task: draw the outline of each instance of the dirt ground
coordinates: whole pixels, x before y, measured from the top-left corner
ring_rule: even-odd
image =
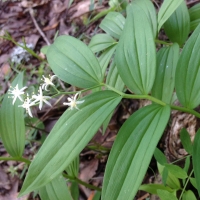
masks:
[[[98,13],[109,8],[108,0],[96,1],[94,5],[91,5],[91,0],[74,0],[69,7],[70,0],[24,0],[20,1],[14,0],[10,1],[0,0],[0,36],[3,36],[7,31],[15,41],[20,42],[24,40],[27,44],[31,44],[31,48],[35,51],[38,56],[45,58],[43,53],[39,52],[41,48],[52,43],[56,35],[71,35],[80,39],[86,43],[88,43],[93,35],[103,32],[98,26],[102,18],[89,24],[88,21]],[[118,131],[125,120],[134,112],[141,107],[149,103],[142,100],[125,100],[117,108],[104,135],[102,137],[102,130],[99,131],[80,155],[80,167],[79,178],[84,181],[96,186],[101,187],[106,163],[109,153]],[[175,160],[187,154],[180,143],[179,133],[182,127],[188,128],[192,138],[199,127],[199,122],[194,116],[176,111],[173,111],[171,115],[171,123],[166,130],[158,146],[163,150],[170,161]],[[32,113],[44,123],[40,128],[35,131],[33,122],[27,122],[27,140],[24,157],[31,158],[35,155],[41,144],[65,109],[60,103],[51,109],[47,107],[41,111],[36,109]],[[0,200],[16,200],[26,172],[27,167],[24,163],[20,163],[15,161],[0,161]],[[16,46],[10,41],[0,38],[0,100],[2,101],[3,95],[6,93],[15,74],[13,70],[16,66],[12,65],[11,59]],[[38,83],[38,74],[45,71],[46,74],[50,73],[50,68],[41,62],[43,61],[30,56],[17,68],[22,69],[26,69],[26,79],[29,86],[33,85]],[[81,200],[92,200],[94,195],[93,191],[80,185],[79,187]],[[149,169],[143,182],[148,183],[153,181],[153,173]],[[38,200],[39,196],[33,193],[18,199],[33,199]],[[0,141],[0,156],[5,157],[9,156]],[[137,199],[141,200],[149,197],[149,194],[139,191]],[[200,2],[195,0],[188,0],[186,4],[190,7]],[[163,1],[153,0],[156,8],[160,6]],[[64,89],[71,87],[72,91],[74,88],[61,82],[61,87]],[[155,161],[153,159],[151,163],[151,168],[156,169]]]

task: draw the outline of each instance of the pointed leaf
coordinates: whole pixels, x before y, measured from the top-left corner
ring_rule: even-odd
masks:
[[[194,173],[196,181],[197,189],[200,196],[200,158],[199,154],[200,150],[200,129],[199,129],[196,134],[195,137],[193,147],[193,158],[192,156],[193,165]]]
[[[176,196],[172,193],[169,192],[165,190],[158,189],[157,191],[158,195],[159,196],[161,200],[178,200]]]
[[[17,98],[13,106],[13,99],[8,96],[12,96],[7,93],[4,97],[1,107],[0,112],[0,131],[1,139],[8,153],[13,157],[21,157],[23,153],[25,144],[25,131],[24,114],[24,110],[23,108],[19,108],[18,106],[23,104],[24,103]],[[21,89],[23,88],[23,73],[20,73],[14,80],[10,86],[15,87],[18,83],[18,88]]]
[[[62,172],[79,154],[92,138],[103,122],[107,117],[114,109],[121,100],[121,96],[111,91],[100,91],[87,96],[83,98],[84,102],[78,105],[80,110],[72,110],[68,109],[60,118],[45,141],[35,158],[31,164],[22,189],[21,191],[21,195],[25,194],[38,188],[48,183]]]
[[[117,39],[119,39],[121,34],[124,27],[125,21],[125,19],[123,15],[117,12],[109,12],[106,16],[102,21],[99,26],[102,30],[103,30],[108,34],[113,37]]]
[[[77,156],[66,168],[66,173],[67,171],[68,175],[75,178],[76,177],[78,177],[79,171],[79,156]]]
[[[200,3],[199,3],[195,5],[189,9],[190,21],[191,21],[190,24],[190,29],[191,31],[195,30],[195,29],[200,23]]]
[[[152,90],[152,96],[153,96],[169,104],[170,104],[174,90],[175,80],[175,72],[179,56],[179,46],[176,44],[174,44],[170,47],[165,47],[160,49],[157,54],[157,69],[155,81]]]
[[[117,136],[111,151],[106,168],[104,180],[103,185],[102,195],[102,199],[107,200],[112,200],[121,199],[132,200],[136,193],[142,181],[147,169],[156,146],[164,130],[169,118],[170,113],[170,109],[168,106],[162,107],[162,106],[153,104],[145,107],[141,109],[136,112],[124,123],[119,132]]]
[[[187,190],[189,191],[185,191],[182,198],[184,200],[196,200],[196,198],[194,194],[191,190]]]
[[[167,162],[166,156],[162,153],[164,152],[161,152],[157,147],[154,152],[154,156],[157,162],[158,162],[162,165],[166,164]]]
[[[190,37],[186,43],[183,49],[177,65],[176,73],[175,78],[175,84],[177,96],[181,104],[186,107],[192,109],[199,105],[200,101],[200,92],[199,88],[200,82],[200,67],[199,69],[200,61],[200,47],[199,49],[200,43],[200,25],[199,25]]]
[[[40,189],[39,192],[40,196],[42,200],[73,200],[70,193],[65,180],[62,176],[61,174],[59,177],[57,177],[45,186]]]
[[[180,133],[181,142],[184,148],[188,153],[192,155],[192,147],[193,149],[192,144],[189,133],[187,131],[185,128],[183,128]]]
[[[70,36],[61,36],[56,38],[55,42],[48,48],[47,55],[47,59],[53,72],[62,80],[70,84],[81,88],[85,88],[92,87],[99,84],[101,82],[102,78],[101,68],[96,58],[90,49],[83,43],[77,39]]]
[[[89,44],[90,49],[95,53],[103,50],[108,48],[109,47],[114,46],[112,45],[116,44],[116,42],[110,35],[106,34],[98,34],[94,36],[93,36]]]
[[[164,0],[164,1],[158,13],[158,33],[159,31],[160,30],[162,26],[166,21],[178,7],[184,0],[175,0],[177,1],[171,0]]]
[[[190,181],[193,187],[197,189],[197,185],[196,180],[195,178],[190,178]]]
[[[188,177],[187,172],[186,174],[185,170],[176,165],[170,164],[165,164],[165,166],[171,174],[172,174],[176,177],[180,179],[184,179]]]
[[[172,192],[174,191],[170,188],[166,186],[159,184],[144,184],[143,186],[142,184],[139,188],[139,190],[142,190],[152,194],[157,194],[157,190],[159,189],[169,191],[167,192]]]
[[[147,17],[144,13],[143,8],[139,6],[133,1],[127,8],[127,17],[122,35],[121,35],[119,43],[117,47],[115,58],[116,64],[120,75],[125,84],[136,94],[148,94],[152,87],[154,81],[156,69],[156,57],[154,39],[151,26]]]
[[[164,29],[166,34],[172,42],[176,42],[181,46],[184,44],[188,37],[190,30],[190,18],[188,9],[185,1],[183,1],[175,11],[168,19],[165,23],[164,25]]]
[[[113,46],[107,49],[106,48],[106,52],[105,50],[98,59],[99,61],[99,63],[102,69],[102,73],[104,77],[105,76],[106,70],[111,59],[116,49],[116,45],[113,45]]]
[[[156,12],[155,8],[153,4],[150,0],[134,0],[134,4],[135,4],[140,7],[141,11],[144,13],[148,20],[153,32],[154,38],[156,37],[157,33],[157,19]]]

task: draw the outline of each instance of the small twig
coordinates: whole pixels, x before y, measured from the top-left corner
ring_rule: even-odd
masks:
[[[47,44],[48,45],[50,45],[50,42],[49,41],[43,32],[40,28],[36,20],[35,21],[34,13],[32,8],[30,8],[28,9],[33,22],[36,28]]]

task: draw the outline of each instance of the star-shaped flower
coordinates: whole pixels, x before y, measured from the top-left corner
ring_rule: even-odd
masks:
[[[69,103],[64,102],[63,104],[66,105],[70,106],[70,108],[72,111],[75,107],[78,111],[79,109],[77,106],[77,104],[80,104],[84,102],[84,100],[80,101],[77,101],[77,97],[79,94],[80,93],[76,93],[74,97],[70,98],[69,96],[68,99]]]
[[[53,84],[53,81],[56,76],[57,75],[50,76],[49,74],[49,78],[44,76],[43,74],[42,78],[43,77],[44,84],[43,82],[42,87],[43,90],[46,89],[44,90],[48,91],[47,87],[50,85],[52,86],[56,86]]]
[[[20,96],[24,94],[24,90],[28,87],[24,87],[20,89],[18,88],[18,84],[14,87],[10,86],[12,87],[8,90],[8,94],[13,95],[11,98],[13,98],[13,100],[12,104],[14,105],[15,102],[18,97],[21,101],[23,101],[22,97]]]
[[[36,104],[33,102],[31,102],[31,98],[30,100],[28,95],[27,97],[22,105],[17,106],[20,107],[22,107],[26,109],[26,112],[30,115],[28,116],[33,117],[31,111],[30,107]]]
[[[52,105],[45,99],[49,99],[52,97],[47,96],[43,96],[42,87],[39,87],[39,94],[37,95],[33,95],[32,98],[36,100],[32,103],[40,102],[39,103],[39,109],[41,110],[43,105],[43,101],[44,102],[50,106]]]

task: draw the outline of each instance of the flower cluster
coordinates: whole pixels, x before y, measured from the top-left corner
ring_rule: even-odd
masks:
[[[39,88],[38,93],[36,96],[34,93],[30,99],[28,94],[27,93],[25,100],[23,100],[22,95],[26,94],[24,92],[24,90],[28,87],[24,87],[20,89],[19,90],[18,84],[14,87],[11,86],[9,90],[8,89],[8,94],[12,96],[9,97],[13,98],[13,100],[12,104],[14,105],[14,104],[17,98],[18,99],[23,102],[23,104],[18,106],[24,108],[30,117],[33,117],[31,110],[31,107],[37,105],[39,105],[39,109],[41,110],[44,103],[50,106],[52,105],[46,100],[48,100],[52,98],[49,96],[44,96],[43,94],[43,90],[48,91],[48,86],[52,86],[55,87],[55,84],[54,86],[53,81],[56,76],[57,75],[52,75],[54,76],[49,76],[49,79],[48,77],[42,76],[43,78],[43,83]],[[84,102],[84,100],[80,101],[77,101],[77,98],[80,93],[76,93],[74,97],[68,97],[68,103],[66,102],[62,103],[65,105],[70,106],[70,110],[76,109],[78,110],[80,109],[76,106],[79,104],[80,104]]]

